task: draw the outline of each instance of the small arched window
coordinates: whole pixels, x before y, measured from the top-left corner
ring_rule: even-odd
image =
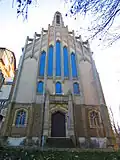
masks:
[[[59,24],[60,24],[60,15],[56,15],[56,23]]]
[[[93,127],[99,127],[100,125],[100,117],[99,112],[95,111],[90,111],[89,114],[90,126]]]
[[[38,93],[43,94],[43,82],[41,80],[39,83],[38,81],[37,91]]]
[[[68,51],[67,47],[64,47],[63,50],[64,64],[64,77],[68,77],[69,75],[69,69],[68,56]]]
[[[57,41],[56,44],[56,76],[61,76],[61,45],[60,41]]]
[[[56,87],[55,85],[56,93],[57,94],[61,94],[62,92],[62,87],[60,82],[56,82]]]
[[[18,126],[25,126],[26,122],[26,111],[22,110],[19,110],[16,115],[15,125]]]
[[[77,77],[77,69],[76,62],[76,58],[74,53],[71,53],[71,59],[72,71],[72,75],[73,79],[75,77]]]
[[[45,66],[46,52],[44,50],[41,54],[40,59],[40,65],[39,74],[40,76],[44,76]]]
[[[79,84],[76,82],[74,83],[73,84],[73,88],[74,94],[80,94]]]
[[[52,44],[49,48],[48,55],[48,76],[53,76],[53,48]]]

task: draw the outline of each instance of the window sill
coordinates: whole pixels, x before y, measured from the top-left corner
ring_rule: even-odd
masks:
[[[80,92],[79,94],[73,93],[75,97],[76,96],[80,96]]]
[[[35,94],[39,95],[43,95],[43,93],[36,92],[38,93]]]
[[[78,77],[72,77],[73,80],[78,80]]]
[[[64,77],[64,80],[69,80],[69,77]]]
[[[21,128],[26,128],[27,124],[23,125],[17,125],[13,124],[12,127]]]
[[[53,76],[47,76],[48,79],[53,79]]]
[[[40,76],[39,74],[38,79],[44,79],[44,76]]]

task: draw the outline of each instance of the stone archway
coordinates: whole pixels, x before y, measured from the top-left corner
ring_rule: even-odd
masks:
[[[51,115],[51,137],[66,137],[66,127],[65,120],[66,122],[65,118],[66,120],[65,115],[65,114],[59,111],[55,112]]]

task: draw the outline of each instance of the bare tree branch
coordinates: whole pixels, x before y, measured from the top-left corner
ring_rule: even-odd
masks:
[[[107,39],[106,35],[107,36],[108,36],[108,39],[110,39],[109,34],[107,35],[106,33],[111,33],[111,29],[115,28],[114,27],[114,24],[116,24],[118,23],[119,26],[118,18],[120,14],[120,0],[71,0],[66,1],[71,3],[71,7],[69,11],[66,15],[66,16],[70,15],[75,16],[78,14],[80,14],[80,16],[84,16],[84,17],[88,15],[88,14],[92,16],[94,18],[91,20],[91,24],[88,28],[88,30],[90,33],[91,34],[88,39],[92,39],[96,37],[97,36],[102,38],[99,39]],[[112,44],[114,42],[119,39],[120,35],[120,27],[119,30],[118,29],[117,34],[115,34],[112,36],[111,37],[112,39],[108,42]]]

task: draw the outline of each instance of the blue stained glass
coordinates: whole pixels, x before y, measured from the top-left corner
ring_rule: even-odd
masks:
[[[49,47],[48,58],[48,76],[53,76],[53,46],[51,46]]]
[[[57,41],[56,44],[56,76],[61,76],[61,46],[59,41]]]
[[[41,54],[40,59],[40,68],[39,72],[40,76],[44,76],[45,67],[45,63],[46,53],[44,50]]]
[[[37,89],[38,93],[43,94],[43,82],[38,82],[38,84]]]
[[[75,94],[80,94],[79,85],[78,83],[74,83],[73,86],[74,95]]]
[[[69,72],[68,59],[68,52],[67,47],[64,47],[63,50],[64,64],[64,76],[67,77],[69,76]]]
[[[18,111],[16,118],[16,120],[15,125],[17,126],[21,125],[20,126],[22,125],[23,127],[25,124],[26,116],[26,112],[24,111]]]
[[[56,94],[61,94],[62,92],[62,87],[60,82],[57,82],[56,85]]]
[[[71,58],[72,70],[72,77],[77,77],[77,70],[76,63],[75,54],[73,53],[71,54]]]

